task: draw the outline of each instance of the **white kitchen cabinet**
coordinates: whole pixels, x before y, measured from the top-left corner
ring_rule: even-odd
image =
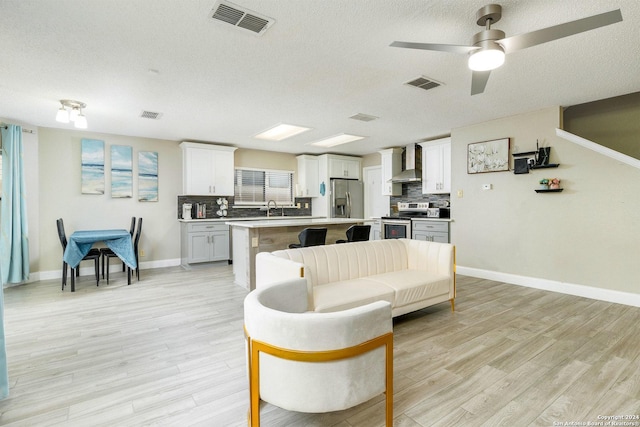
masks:
[[[319,197],[319,160],[317,156],[305,155],[301,155],[297,157],[298,165],[298,169],[296,193],[297,197]]]
[[[229,226],[224,223],[209,221],[199,221],[197,222],[182,223],[181,230],[181,260],[182,264],[190,264],[215,261],[226,261],[230,260],[230,247]]]
[[[381,219],[376,219],[372,222],[371,226],[371,230],[370,239],[373,240],[381,240]]]
[[[346,156],[328,155],[329,173],[329,178],[337,178],[360,179],[361,161],[359,158],[350,157]]]
[[[402,164],[402,148],[391,148],[379,151],[381,158],[382,182],[382,195],[389,196],[396,196],[402,194],[402,183],[391,183],[390,180],[396,175],[401,172]]]
[[[422,151],[422,194],[437,194],[450,193],[451,189],[451,138],[444,138],[438,140],[421,143]]]
[[[197,143],[185,142],[180,144],[183,154],[183,195],[201,195],[234,196],[234,155],[235,147],[221,146]]]

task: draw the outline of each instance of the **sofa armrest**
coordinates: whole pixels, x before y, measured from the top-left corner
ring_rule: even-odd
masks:
[[[454,276],[455,252],[455,246],[451,244],[435,242],[423,241],[408,239],[402,239],[407,246],[407,252],[408,268],[412,269],[429,271],[440,274],[452,277]]]
[[[268,252],[261,252],[256,255],[256,289],[264,288],[283,281],[292,279],[296,279],[305,277],[304,264],[283,258],[275,256]],[[312,285],[308,277],[307,279],[308,310],[313,310],[314,305]]]

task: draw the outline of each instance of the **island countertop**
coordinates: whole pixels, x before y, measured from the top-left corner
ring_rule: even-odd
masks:
[[[281,227],[300,226],[310,226],[335,225],[361,223],[365,221],[365,219],[351,218],[317,218],[299,219],[281,219],[277,221],[269,220],[235,221],[227,221],[226,224],[233,227],[248,228],[252,229]]]

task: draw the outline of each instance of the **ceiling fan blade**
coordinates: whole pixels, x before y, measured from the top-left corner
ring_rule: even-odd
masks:
[[[395,47],[416,49],[425,50],[440,51],[454,53],[466,54],[474,50],[478,49],[477,47],[461,45],[438,44],[428,43],[417,43],[409,42],[395,41],[390,44],[390,46]]]
[[[612,11],[573,21],[531,32],[513,36],[498,40],[498,43],[502,45],[507,53],[523,49],[576,34],[612,24],[622,21],[622,16],[619,8]]]
[[[471,95],[475,95],[478,94],[483,93],[489,78],[491,71],[490,70],[486,71],[473,71],[472,76],[472,80]]]

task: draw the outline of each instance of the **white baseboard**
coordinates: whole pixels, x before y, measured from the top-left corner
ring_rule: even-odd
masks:
[[[566,294],[631,306],[640,307],[640,294],[625,292],[563,282],[499,272],[466,267],[457,265],[456,270],[457,274],[497,281],[522,286]]]
[[[142,270],[154,268],[158,268],[176,266],[180,265],[181,259],[177,258],[178,259],[173,259],[150,261],[140,263],[140,269]],[[62,269],[57,269],[59,270],[35,272],[30,274],[30,280],[26,283],[42,280],[58,279],[62,277]],[[80,267],[80,276],[94,275],[94,268],[92,264],[86,263],[86,267]],[[113,264],[112,268],[116,267],[116,264]]]

